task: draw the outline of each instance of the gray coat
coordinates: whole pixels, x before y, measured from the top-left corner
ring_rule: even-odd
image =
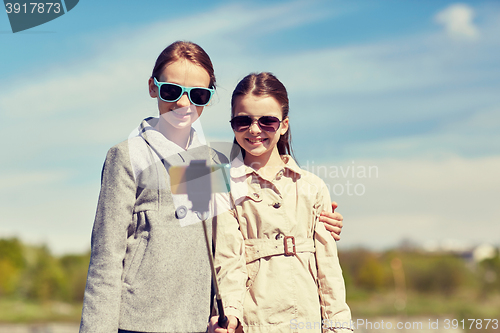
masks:
[[[109,149],[102,172],[101,189],[91,240],[91,257],[83,306],[80,333],[116,333],[118,329],[146,332],[205,332],[210,312],[211,277],[202,225],[196,221],[197,217],[190,212],[184,218],[193,221],[182,226],[175,214],[174,200],[170,190],[168,174],[165,165],[187,165],[191,159],[207,159],[213,163],[227,162],[225,156],[199,143],[193,129],[189,148],[186,152],[168,140],[154,128],[158,119],[148,118],[143,121],[136,135]]]

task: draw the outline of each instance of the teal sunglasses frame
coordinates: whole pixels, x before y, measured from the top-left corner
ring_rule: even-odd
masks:
[[[167,102],[175,102],[179,100],[183,95],[186,91],[189,99],[192,104],[198,106],[205,106],[209,104],[212,98],[215,91],[216,90],[212,88],[200,87],[187,87],[180,85],[168,82],[159,82],[154,76],[154,83],[158,88],[158,95],[161,100]],[[160,92],[161,90],[161,86],[166,84],[171,85],[181,88],[181,93],[176,99],[170,100],[163,99]],[[191,98],[191,91],[194,89],[200,89],[207,90],[210,92],[210,96],[208,100],[205,104],[199,104],[194,102]]]

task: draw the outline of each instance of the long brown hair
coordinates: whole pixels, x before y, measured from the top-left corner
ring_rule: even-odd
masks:
[[[185,59],[191,62],[204,68],[209,75],[210,79],[209,88],[215,88],[216,81],[213,66],[210,58],[206,52],[198,45],[192,42],[186,41],[176,41],[164,49],[157,58],[152,74],[153,77],[160,81],[160,76],[167,65],[181,59]]]
[[[289,100],[285,86],[270,72],[263,72],[259,73],[252,73],[243,78],[236,87],[233,92],[231,102],[231,115],[234,116],[236,100],[238,97],[250,94],[257,96],[269,96],[274,98],[281,107],[282,113],[282,120],[288,117],[289,109]],[[291,145],[291,138],[290,123],[286,134],[281,135],[277,144],[278,151],[280,155],[290,155],[295,159]],[[245,156],[245,152],[234,139],[234,144],[241,149],[243,156]],[[234,153],[238,154],[240,152],[231,152],[231,160],[235,157]]]

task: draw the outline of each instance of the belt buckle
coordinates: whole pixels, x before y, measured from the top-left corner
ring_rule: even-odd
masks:
[[[287,256],[294,256],[296,255],[296,251],[295,240],[293,236],[285,236],[284,239],[284,249],[285,253],[283,253]],[[292,251],[289,251],[289,244],[288,240],[290,239],[291,241]]]

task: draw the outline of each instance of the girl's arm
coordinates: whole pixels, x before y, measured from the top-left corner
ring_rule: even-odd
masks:
[[[118,145],[109,150],[102,172],[101,188],[91,241],[91,255],[83,306],[80,333],[117,332],[120,312],[122,264],[126,251],[127,229],[132,221],[133,209],[135,203],[136,185],[130,162],[127,143]]]
[[[316,221],[314,238],[315,242],[316,252],[318,291],[319,293],[323,323],[324,331],[328,331],[329,327],[331,331],[340,332],[348,332],[352,330],[350,309],[346,303],[345,287],[341,269],[338,258],[337,252],[336,243],[329,233],[325,228],[324,224]],[[331,202],[329,193],[323,182],[322,189],[319,193],[316,208],[316,216],[320,215],[321,211],[325,210],[331,212]],[[339,328],[343,327],[347,329]]]

